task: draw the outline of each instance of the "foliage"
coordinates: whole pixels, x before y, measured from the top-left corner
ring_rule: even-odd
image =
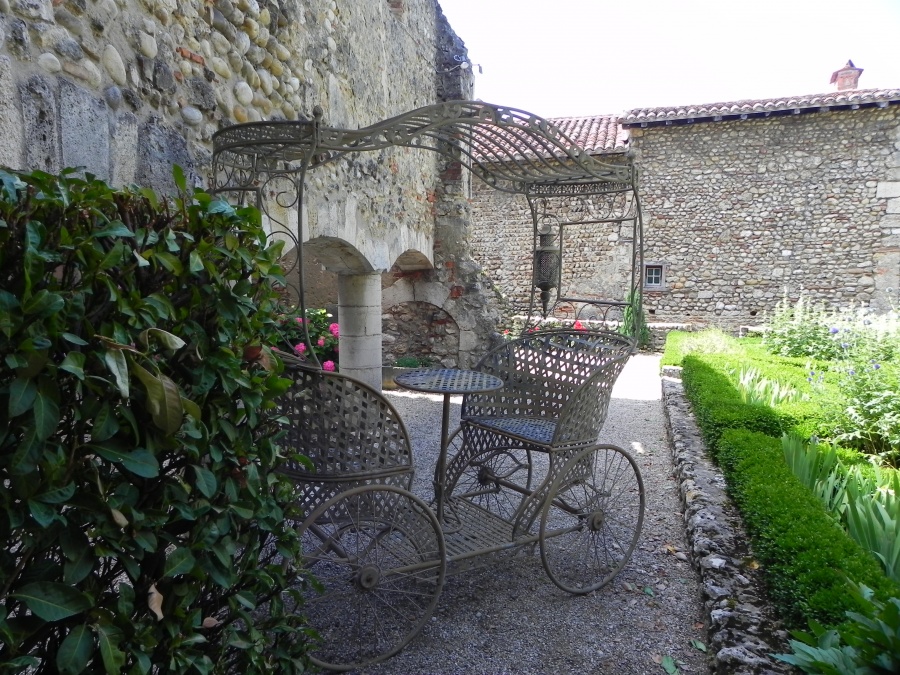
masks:
[[[282,348],[304,360],[308,358],[311,350],[325,370],[337,370],[339,359],[339,324],[331,320],[333,316],[324,309],[307,309],[304,318],[298,309],[284,310],[279,317],[282,340],[280,344]]]
[[[797,433],[787,433],[782,435],[782,450],[788,466],[799,481],[816,495],[823,504],[827,512],[839,521],[846,505],[846,489],[847,479],[846,472],[840,463],[836,446],[830,446],[827,450],[820,449],[817,442],[806,443]]]
[[[433,363],[432,359],[410,356],[404,356],[406,357],[401,357],[395,360],[393,366],[404,368],[423,368],[430,367]]]
[[[900,471],[876,468],[874,475],[864,473],[857,467],[853,467],[847,472],[846,483],[846,507],[844,511],[844,521],[849,534],[865,548],[873,553],[883,565],[886,574],[900,584]]]
[[[728,490],[741,512],[756,556],[765,572],[770,594],[788,625],[795,627],[806,626],[811,619],[830,627],[842,623],[846,611],[864,611],[863,604],[846,593],[846,579],[866,584],[882,599],[900,594],[900,588],[884,576],[877,562],[842,530],[823,509],[820,502],[794,476],[785,462],[780,440],[765,435],[744,430],[732,429],[724,432],[719,440],[717,455],[728,483]]]
[[[623,310],[622,322],[619,328],[619,332],[624,335],[633,339],[638,347],[645,347],[650,343],[651,337],[645,314],[642,307],[640,291],[629,291],[626,298],[626,304]]]
[[[752,368],[743,368],[737,373],[739,389],[743,402],[753,405],[763,405],[774,407],[784,403],[794,402],[801,399],[801,394],[792,387],[775,380],[762,377],[759,370]],[[735,375],[734,370],[731,375]]]
[[[842,412],[838,424],[836,439],[875,456],[896,466],[900,465],[900,363],[881,364],[873,359],[866,361],[860,360],[847,362],[840,383],[840,390],[844,397]]]
[[[738,353],[740,349],[732,338],[719,329],[706,329],[698,332],[671,331],[667,335],[664,351],[661,361],[661,365],[673,365],[680,366],[686,355],[693,354]]]
[[[839,357],[841,353],[840,340],[834,336],[840,331],[835,327],[834,313],[812,303],[805,293],[801,293],[796,303],[792,304],[787,295],[777,304],[764,336],[763,341],[772,353],[784,356],[807,357],[824,360],[829,360]]]
[[[864,607],[858,612],[847,612],[848,621],[837,629],[828,629],[816,622],[811,622],[812,633],[796,632],[791,643],[793,654],[778,654],[775,658],[793,665],[804,672],[819,675],[840,675],[857,674],[861,675],[892,674],[900,672],[900,598],[889,598],[885,603],[874,599],[872,590],[864,585],[851,584],[853,594]]]
[[[199,190],[188,197],[182,173],[175,172],[183,196],[165,205],[149,190],[114,191],[98,179],[0,172],[0,539],[0,670],[39,673],[107,672],[256,673],[304,671],[306,636],[295,608],[297,571],[281,563],[298,555],[298,542],[291,526],[290,485],[276,470],[282,458],[276,442],[280,427],[273,402],[289,385],[265,345],[274,344],[276,301],[271,282],[284,282],[278,263],[280,246],[267,247],[256,211],[235,209]]]

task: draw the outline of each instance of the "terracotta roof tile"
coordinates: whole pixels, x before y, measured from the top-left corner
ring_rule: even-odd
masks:
[[[597,116],[552,118],[548,120],[567,136],[591,154],[595,154],[607,152],[620,152],[626,150],[628,146],[628,133],[619,123],[617,117],[613,115],[601,115]]]
[[[837,107],[883,105],[900,103],[900,89],[866,89],[838,91],[828,93],[755,100],[746,100],[683,106],[631,109],[618,119],[619,124],[631,126],[649,124],[657,124],[680,120],[739,116],[743,115],[756,116],[785,111],[804,110]]]

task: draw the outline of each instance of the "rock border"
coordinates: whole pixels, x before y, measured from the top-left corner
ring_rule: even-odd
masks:
[[[692,563],[700,575],[702,597],[708,629],[708,646],[711,658],[711,672],[717,675],[764,675],[796,672],[793,668],[772,658],[771,654],[789,652],[788,635],[782,627],[769,600],[761,574],[753,558],[739,513],[726,493],[724,476],[711,460],[683,388],[678,367],[664,367],[662,375],[662,398],[675,475],[678,481],[688,539],[692,552]]]

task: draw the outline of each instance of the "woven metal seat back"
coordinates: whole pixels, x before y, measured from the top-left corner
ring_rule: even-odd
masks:
[[[290,422],[285,442],[297,452],[309,458],[311,466],[297,462],[287,462],[281,470],[298,480],[323,483],[364,484],[375,482],[395,484],[399,475],[401,484],[408,484],[413,470],[411,448],[407,431],[397,411],[377,390],[353,378],[300,365],[292,365],[286,372],[295,382],[279,401],[280,411]]]
[[[515,417],[553,420],[557,423],[551,446],[584,444],[595,441],[604,421],[613,385],[634,348],[634,343],[625,336],[606,331],[557,330],[537,332],[522,338],[508,342],[484,356],[476,369],[501,377],[505,383],[504,388],[495,392],[464,397],[462,418],[501,417]]]

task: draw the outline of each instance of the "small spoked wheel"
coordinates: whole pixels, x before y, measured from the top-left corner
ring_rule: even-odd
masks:
[[[533,479],[532,458],[528,450],[517,448],[498,448],[478,455],[469,459],[452,488],[451,497],[462,498],[510,522],[522,501],[523,494],[531,489]],[[462,440],[462,430],[457,430],[448,443],[448,455],[452,456],[452,450],[458,450]]]
[[[405,490],[387,485],[369,485],[340,493],[315,509],[299,528],[304,566],[314,576],[313,587],[300,609],[321,640],[311,652],[311,660],[320,667],[331,670],[353,670],[378,662],[395,654],[417,635],[431,616],[443,586],[446,570],[446,555],[443,536],[435,515],[422,500]]]
[[[633,458],[623,449],[610,445],[601,445],[582,450],[566,464],[552,485],[542,513],[539,539],[543,566],[550,579],[560,588],[573,594],[585,594],[600,588],[612,580],[627,563],[637,542],[642,526],[645,504],[645,492],[639,469]]]

